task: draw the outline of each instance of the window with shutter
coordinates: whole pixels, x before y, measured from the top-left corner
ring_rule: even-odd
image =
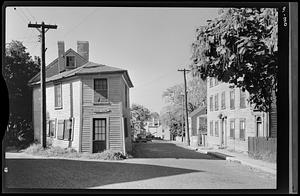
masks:
[[[210,136],[213,136],[213,121],[210,121]]]
[[[210,96],[210,111],[213,111],[213,96]]]
[[[216,94],[215,97],[215,111],[218,111],[219,107],[218,102],[218,94]]]
[[[223,91],[221,95],[221,109],[226,109],[225,98],[225,91]]]
[[[57,138],[57,139],[62,140],[64,139],[64,120],[59,120],[58,123]]]
[[[241,89],[240,90],[240,108],[246,108],[246,92]]]

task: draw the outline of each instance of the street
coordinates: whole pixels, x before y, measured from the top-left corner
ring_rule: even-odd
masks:
[[[152,141],[154,142],[140,143],[135,144],[134,158],[127,159],[122,161],[109,161],[53,159],[46,159],[26,157],[15,158],[11,157],[6,159],[6,166],[8,166],[8,172],[5,177],[6,188],[49,188],[84,189],[88,188],[99,189],[276,189],[276,177],[277,176],[247,167],[240,164],[223,160],[180,147],[171,142],[159,141]]]

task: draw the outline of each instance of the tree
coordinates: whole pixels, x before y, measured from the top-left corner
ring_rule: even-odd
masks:
[[[131,109],[131,125],[133,128],[135,132],[140,132],[138,131],[144,130],[145,122],[146,121],[150,119],[151,113],[149,109],[141,105],[137,104],[132,104]]]
[[[164,91],[162,96],[168,104],[168,105],[163,108],[161,112],[161,121],[163,125],[170,127],[171,134],[174,136],[183,136],[184,132],[183,133],[183,128],[185,124],[183,120],[184,118],[183,110],[184,108],[184,88],[183,84],[180,84],[172,86]],[[198,107],[206,105],[206,83],[200,78],[193,78],[188,81],[187,89],[188,93],[188,111],[190,112],[194,111]]]
[[[26,48],[21,41],[12,41],[6,45],[6,48],[4,60],[4,64],[2,69],[2,73],[8,90],[9,100],[9,120],[5,137],[7,145],[18,145],[31,142],[33,140],[32,119],[32,95],[30,87],[27,84],[30,79],[39,72],[39,66],[26,51]],[[38,61],[37,56],[34,60]]]
[[[192,62],[191,66],[194,76],[199,76],[204,79],[208,77],[215,77],[219,80],[230,84],[235,87],[238,87],[249,92],[250,96],[248,101],[255,106],[258,110],[268,112],[270,109],[271,104],[274,100],[273,93],[277,94],[277,85],[278,49],[277,45],[278,39],[278,11],[274,8],[227,8],[219,10],[219,17],[196,30],[196,38],[192,45]]]
[[[192,78],[188,83],[187,87],[188,95],[188,111],[191,112],[197,108],[201,105],[206,105],[206,82],[199,78]],[[184,88],[183,84],[180,84],[172,86],[164,91],[162,96],[165,100],[166,102],[171,104],[173,105],[182,106],[184,99],[183,94],[184,96]]]

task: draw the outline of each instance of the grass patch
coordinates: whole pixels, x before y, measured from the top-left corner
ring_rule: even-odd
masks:
[[[117,151],[107,150],[104,151],[99,153],[80,153],[75,150],[76,149],[70,148],[63,148],[56,146],[49,145],[45,149],[39,144],[34,143],[24,150],[23,151],[23,152],[28,154],[41,156],[50,157],[55,157],[76,158],[86,158],[90,159],[109,160],[122,160],[128,158],[122,153]]]

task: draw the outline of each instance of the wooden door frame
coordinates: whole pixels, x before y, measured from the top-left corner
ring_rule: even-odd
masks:
[[[96,114],[92,116],[90,122],[91,126],[89,127],[91,127],[90,136],[90,153],[93,153],[93,133],[94,125],[93,123],[94,119],[106,119],[106,138],[105,136],[106,140],[106,149],[108,150],[110,146],[109,145],[109,116],[107,115],[100,114]]]

